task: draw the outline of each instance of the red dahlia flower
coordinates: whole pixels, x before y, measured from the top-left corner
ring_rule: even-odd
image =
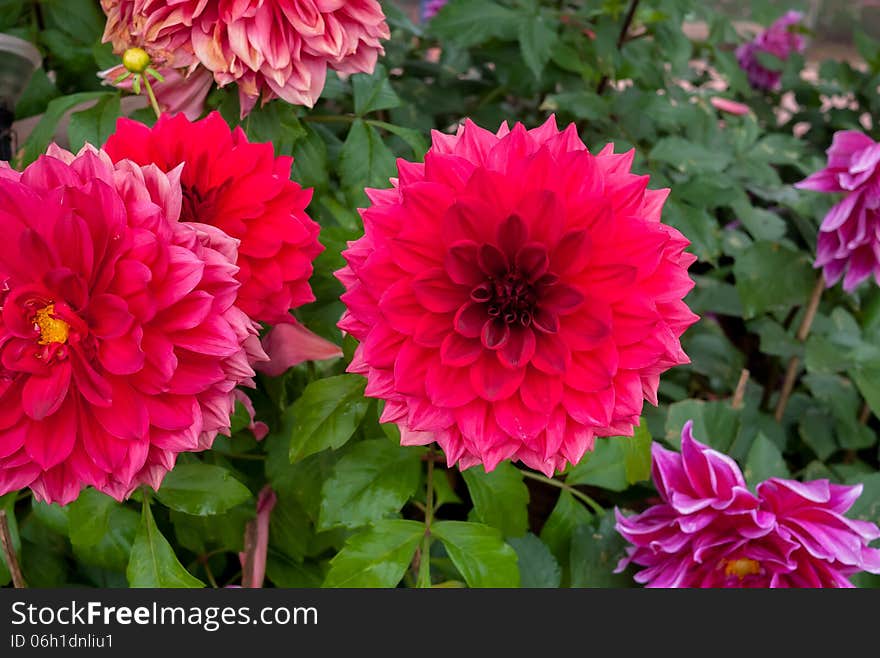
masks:
[[[660,222],[660,210],[669,190],[647,190],[648,177],[629,173],[634,153],[614,154],[611,145],[595,156],[584,147],[573,124],[560,133],[553,118],[531,132],[518,123],[511,132],[505,124],[496,135],[468,122],[453,136],[436,133],[423,165],[399,161],[399,177],[388,190],[367,190],[373,205],[362,212],[366,233],[343,253],[349,265],[337,274],[348,290],[342,298],[348,308],[338,326],[361,341],[349,370],[368,377],[367,395],[386,400],[382,421],[398,423],[404,444],[440,443],[449,461],[466,467],[481,462],[490,471],[503,459],[515,459],[549,474],[579,460],[597,436],[631,434],[646,398],[655,404],[660,372],[688,361],[678,339],[696,317],[681,300],[693,285],[686,270],[696,257],[683,252],[689,243],[678,231]]]
[[[313,270],[312,261],[323,249],[318,240],[319,227],[305,212],[312,195],[290,179],[292,157],[275,157],[271,143],[250,143],[241,128],[231,130],[219,113],[213,112],[203,120],[191,122],[183,115],[163,115],[152,128],[126,118],[119,119],[116,131],[108,140],[104,148],[114,161],[129,159],[141,165],[154,164],[167,173],[185,162],[181,175],[183,198],[181,220],[198,222],[215,226],[240,242],[237,279],[242,283],[236,304],[255,321],[272,323],[292,321],[289,310],[314,300],[308,280]]]
[[[55,147],[22,173],[0,166],[0,229],[8,247],[0,255],[0,494],[30,486],[38,500],[68,504],[88,484],[121,500],[143,482],[156,489],[180,452],[207,449],[219,431],[228,430],[235,385],[250,382],[252,361],[263,357],[253,322],[236,306],[235,243],[214,227],[177,222],[181,206],[179,168],[167,173],[124,160],[114,164],[106,154],[88,147],[75,156]]]
[[[176,68],[193,66],[200,63],[212,72],[217,83],[222,86],[233,82],[238,83],[242,117],[250,111],[260,96],[264,102],[279,97],[293,104],[313,106],[323,89],[328,68],[344,73],[372,72],[383,49],[380,42],[391,35],[378,0],[102,0],[102,6],[108,17],[103,41],[111,41],[119,54],[131,46],[143,47],[158,63]]]

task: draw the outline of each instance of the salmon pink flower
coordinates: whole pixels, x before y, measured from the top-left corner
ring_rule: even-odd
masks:
[[[328,68],[343,73],[372,72],[383,49],[381,43],[391,35],[378,0],[102,0],[102,6],[108,18],[103,40],[112,42],[118,54],[133,45],[143,48],[159,63],[177,68],[191,67],[199,63],[211,71],[220,87],[234,82],[238,85],[242,116],[246,115],[261,96],[263,104],[277,96],[292,104],[313,106],[323,90]]]
[[[750,110],[749,106],[729,99],[715,96],[710,99],[711,105],[720,111],[737,116],[742,116],[748,114]]]
[[[823,220],[818,238],[815,266],[823,268],[826,285],[832,286],[844,276],[843,287],[850,292],[871,275],[880,285],[880,165],[880,144],[858,131],[840,131],[835,134],[829,150],[827,166],[794,186],[798,188],[830,193],[844,193],[843,197],[828,213]]]
[[[803,19],[803,14],[796,11],[788,11],[764,31],[759,34],[751,41],[740,45],[735,53],[740,67],[746,72],[749,82],[753,88],[763,90],[779,90],[782,72],[766,68],[759,59],[761,52],[784,62],[795,52],[802,53],[806,45],[805,37],[796,30]]]
[[[621,572],[630,562],[644,567],[634,578],[649,587],[679,588],[852,587],[848,577],[862,570],[880,574],[880,550],[869,547],[870,542],[880,537],[880,529],[873,523],[848,519],[844,515],[861,493],[862,487],[837,485],[821,480],[804,483],[774,477],[758,485],[755,495],[749,491],[737,463],[694,439],[690,420],[682,431],[681,454],[653,445],[653,479],[663,502],[629,518],[617,511],[617,529],[632,545],[618,567]]]
[[[436,133],[423,165],[398,160],[399,176],[389,190],[367,190],[372,206],[362,212],[365,234],[343,253],[349,265],[336,274],[348,290],[341,298],[348,308],[338,326],[361,341],[348,370],[367,376],[366,395],[386,400],[382,420],[399,424],[403,444],[440,443],[449,461],[467,467],[481,462],[490,471],[503,459],[519,460],[548,474],[580,460],[597,436],[631,434],[646,398],[655,404],[660,373],[687,360],[678,338],[697,318],[681,300],[693,285],[686,270],[696,257],[683,252],[689,243],[678,231],[660,222],[661,208],[669,190],[647,190],[648,177],[629,173],[634,153],[614,154],[610,145],[594,156],[586,149],[573,124],[560,133],[553,118],[530,132],[520,124],[491,133],[468,121],[454,136]]]
[[[8,246],[0,254],[0,494],[30,486],[38,500],[67,504],[88,484],[121,500],[141,483],[157,488],[180,452],[207,449],[219,431],[228,432],[236,385],[252,383],[252,362],[263,356],[254,323],[235,305],[237,290],[234,241],[212,226],[177,222],[182,203],[178,168],[164,173],[154,166],[141,167],[126,159],[114,164],[108,155],[88,146],[76,156],[55,147],[21,173],[0,166],[0,228]]]

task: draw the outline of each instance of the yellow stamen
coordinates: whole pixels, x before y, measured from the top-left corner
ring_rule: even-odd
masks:
[[[137,47],[126,49],[122,57],[124,67],[129,71],[136,74],[141,74],[145,72],[151,63],[150,55],[144,49]]]
[[[39,328],[40,334],[39,344],[44,345],[48,345],[54,343],[66,343],[69,336],[69,325],[64,321],[53,316],[55,310],[54,303],[49,305],[37,311],[35,321]]]
[[[736,576],[741,580],[750,575],[758,575],[762,572],[758,561],[750,559],[742,558],[743,559],[727,560],[723,561],[725,576]]]

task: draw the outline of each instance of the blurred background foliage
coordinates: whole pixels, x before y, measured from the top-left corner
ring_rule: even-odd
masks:
[[[364,186],[387,187],[397,158],[421,159],[433,130],[451,131],[465,116],[490,129],[507,120],[538,126],[553,112],[561,126],[573,121],[592,151],[614,141],[617,151],[636,148],[634,171],[651,174],[651,188],[672,187],[663,217],[688,237],[699,260],[690,270],[697,284],[687,301],[701,319],[683,338],[692,362],[663,376],[659,407],[646,406],[642,426],[633,438],[600,439],[595,452],[552,481],[508,463],[487,476],[479,467],[462,473],[437,462],[428,503],[424,482],[433,450],[399,447],[396,428],[379,425],[377,402],[362,397],[364,380],[344,373],[344,361],[302,365],[277,380],[262,378],[252,398],[271,435],[259,444],[245,429],[246,416],[237,412],[232,438],[220,437],[211,452],[180,456],[189,478],[171,477],[155,498],[154,522],[173,551],[166,569],[184,569],[208,585],[238,583],[244,527],[255,515],[255,494],[268,482],[279,497],[271,519],[268,582],[277,586],[413,586],[417,580],[426,503],[443,523],[429,552],[434,585],[631,586],[631,573],[612,574],[623,547],[613,528],[613,507],[641,510],[655,494],[649,480],[651,439],[675,446],[684,421],[694,419],[696,438],[738,459],[751,483],[776,475],[864,484],[854,516],[880,522],[878,439],[880,404],[880,291],[867,283],[850,296],[837,287],[823,292],[809,336],[798,335],[818,281],[812,266],[818,226],[834,199],[791,187],[822,164],[834,131],[857,128],[879,138],[874,122],[880,102],[880,2],[641,0],[452,0],[431,22],[419,22],[415,3],[383,2],[393,33],[374,75],[330,76],[323,98],[312,111],[272,101],[241,124],[252,140],[274,142],[277,153],[295,156],[294,179],[316,191],[309,212],[321,225],[325,252],[318,258],[312,284],[318,299],[296,313],[308,327],[354,351],[335,326],[343,310],[333,272],[344,264],[339,252],[362,232],[357,208],[366,205]],[[20,165],[34,159],[52,138],[72,146],[104,141],[121,111],[151,123],[143,103],[100,85],[95,73],[116,63],[108,47],[99,44],[104,19],[96,0],[0,0],[0,31],[28,38],[45,56],[17,108]],[[134,503],[119,504],[93,491],[66,508],[33,503],[25,494],[0,499],[15,516],[26,576],[33,585],[123,586],[134,581],[129,567],[136,535],[145,522]],[[804,10],[810,32],[807,52],[778,63],[784,73],[780,92],[752,91],[734,56],[735,47],[790,8]],[[213,91],[208,102],[235,126],[239,115],[235,89]],[[745,103],[751,110],[741,117],[721,112],[711,103],[714,96]],[[787,370],[793,374],[791,397],[779,404]],[[858,577],[860,586],[880,586],[876,577]]]

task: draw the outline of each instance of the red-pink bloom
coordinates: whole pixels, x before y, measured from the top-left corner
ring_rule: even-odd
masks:
[[[101,0],[108,18],[103,41],[112,41],[118,53],[133,45],[143,48],[157,61],[177,68],[188,67],[200,63],[212,72],[220,87],[233,82],[238,84],[242,116],[248,113],[261,96],[264,103],[276,96],[296,105],[314,106],[324,86],[328,68],[344,73],[373,72],[379,54],[384,52],[380,42],[391,35],[378,0],[146,0]]]
[[[747,115],[750,111],[749,106],[729,99],[715,96],[710,99],[711,105],[720,111],[737,116]]]
[[[366,395],[386,400],[382,421],[398,423],[404,445],[438,441],[450,462],[466,467],[482,462],[490,471],[503,459],[515,459],[549,474],[581,459],[597,436],[631,434],[646,398],[655,404],[660,372],[687,361],[678,338],[696,319],[681,299],[693,286],[686,269],[696,259],[683,251],[689,243],[678,231],[660,222],[661,208],[669,190],[648,191],[648,177],[629,173],[634,153],[614,154],[611,144],[597,155],[589,153],[572,125],[560,133],[552,116],[542,127],[528,131],[519,123],[510,131],[505,123],[496,135],[468,121],[454,136],[436,133],[423,165],[398,160],[399,176],[391,190],[367,190],[372,206],[362,212],[366,234],[343,253],[349,265],[336,274],[348,290],[342,297],[348,309],[338,326],[361,341],[349,369],[368,377]]]
[[[827,166],[794,186],[798,188],[830,193],[845,193],[843,197],[826,215],[821,225],[817,243],[817,256],[814,267],[822,267],[827,286],[834,285],[846,273],[843,283],[844,290],[851,291],[871,275],[880,285],[880,144],[859,131],[840,131],[835,133],[831,147],[827,150],[828,160]]]
[[[797,31],[804,15],[797,11],[788,11],[765,30],[759,34],[751,41],[738,46],[735,54],[740,66],[746,73],[752,87],[763,90],[777,90],[780,86],[782,71],[768,69],[760,61],[759,54],[764,53],[784,62],[795,52],[802,53],[806,45],[805,37]]]
[[[68,504],[88,484],[121,500],[142,482],[156,488],[180,452],[208,449],[218,431],[228,431],[235,385],[251,383],[253,359],[264,358],[253,322],[236,306],[235,243],[214,227],[177,222],[181,206],[179,168],[167,173],[124,160],[114,164],[106,154],[88,147],[76,156],[54,147],[22,173],[0,166],[0,227],[8,248],[0,251],[0,494],[30,486],[38,500]]]
[[[690,420],[682,431],[681,454],[653,445],[653,480],[663,501],[640,514],[626,517],[617,510],[617,529],[632,545],[617,569],[622,571],[630,562],[644,567],[634,578],[649,587],[744,588],[783,587],[853,587],[847,577],[862,570],[880,574],[880,550],[868,547],[871,541],[880,537],[880,529],[873,523],[848,519],[844,515],[861,493],[862,487],[837,485],[821,480],[803,483],[773,477],[757,486],[757,495],[750,492],[735,461],[693,439]]]
[[[231,130],[219,113],[213,112],[203,120],[191,122],[182,115],[163,115],[152,128],[125,118],[119,119],[116,132],[108,139],[104,149],[115,161],[129,159],[141,165],[154,164],[167,173],[184,163],[181,175],[183,194],[182,221],[193,221],[215,226],[240,242],[238,249],[238,279],[241,283],[237,305],[255,321],[274,323],[293,321],[288,310],[315,300],[308,282],[313,270],[312,261],[323,249],[318,240],[319,227],[305,212],[313,194],[290,179],[292,157],[275,156],[272,143],[250,143],[241,128]]]
[[[182,113],[193,122],[201,116],[205,107],[205,101],[213,84],[213,75],[202,67],[198,67],[192,72],[170,68],[164,68],[159,71],[163,78],[163,82],[150,77],[150,82],[161,111],[170,114]],[[129,91],[133,91],[133,78],[129,77],[121,82],[114,82],[128,71],[122,64],[97,74],[105,83]]]

